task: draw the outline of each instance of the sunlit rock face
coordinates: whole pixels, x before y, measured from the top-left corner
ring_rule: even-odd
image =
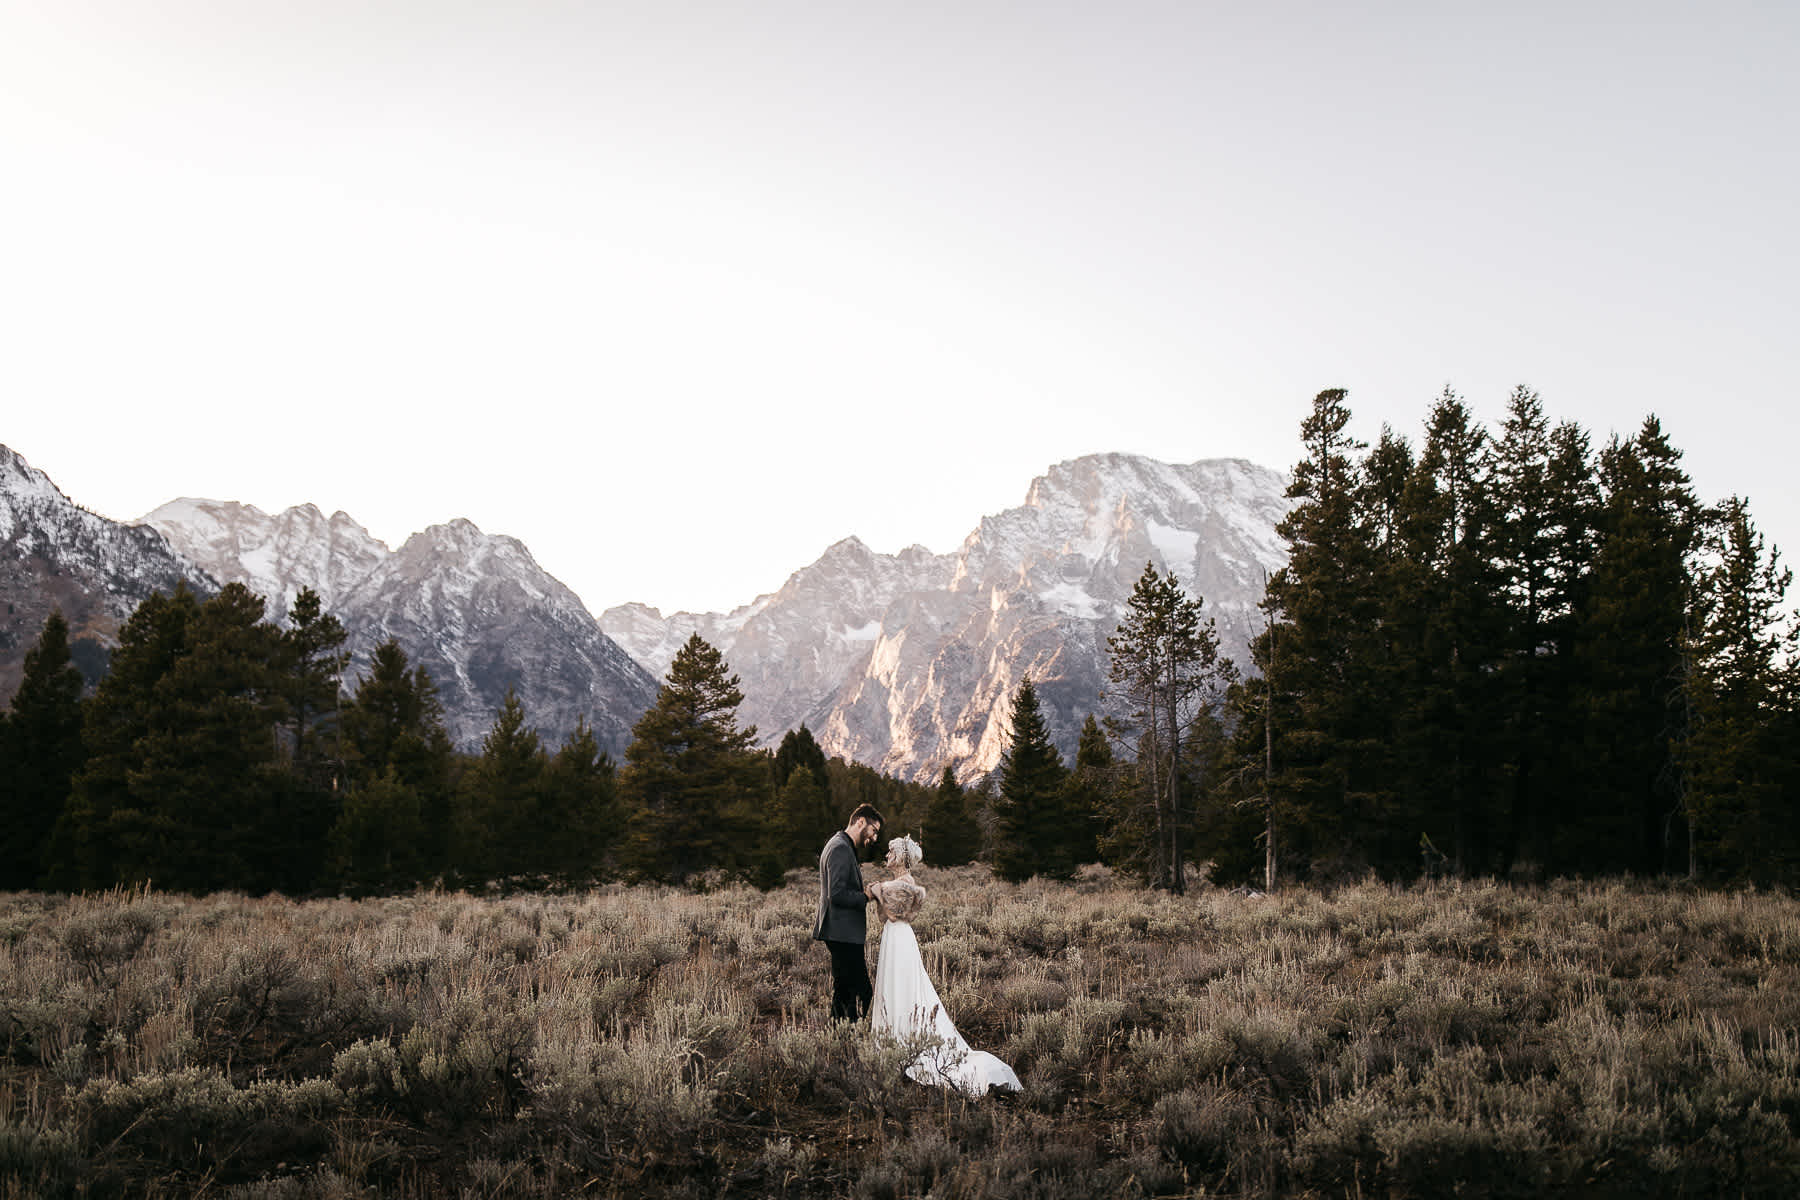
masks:
[[[909,778],[929,782],[948,765],[966,780],[993,770],[1006,746],[1011,697],[1025,677],[1033,679],[1053,736],[1070,759],[1086,713],[1104,711],[1107,643],[1147,562],[1176,574],[1189,594],[1201,597],[1228,654],[1245,663],[1266,576],[1285,562],[1285,546],[1274,530],[1289,506],[1282,474],[1234,458],[1176,464],[1110,453],[1061,462],[1032,483],[1021,506],[984,518],[954,554],[934,555],[918,546],[887,556],[848,538],[793,575],[782,588],[728,614],[661,614],[637,604],[603,611],[601,625],[649,669],[660,673],[685,637],[696,631],[724,652],[747,696],[741,714],[769,744],[804,722],[827,751]]]

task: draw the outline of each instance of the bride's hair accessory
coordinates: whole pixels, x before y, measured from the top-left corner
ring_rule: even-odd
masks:
[[[909,836],[903,835],[890,840],[888,851],[890,857],[897,858],[901,866],[908,869],[923,862],[922,846]]]

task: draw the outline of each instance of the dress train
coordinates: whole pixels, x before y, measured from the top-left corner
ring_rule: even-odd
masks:
[[[884,927],[878,957],[872,1023],[876,1033],[919,1044],[921,1049],[907,1070],[908,1076],[920,1084],[946,1086],[972,1097],[984,1097],[992,1086],[1021,1091],[1021,1082],[1012,1067],[993,1054],[971,1048],[950,1019],[926,971],[915,933],[908,920],[890,920]]]

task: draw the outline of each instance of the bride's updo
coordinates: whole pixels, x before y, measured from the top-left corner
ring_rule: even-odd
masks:
[[[888,859],[902,869],[910,871],[913,867],[922,864],[923,860],[922,846],[909,836],[903,835],[890,840],[888,851]]]

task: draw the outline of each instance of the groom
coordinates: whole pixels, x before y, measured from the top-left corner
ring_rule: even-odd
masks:
[[[877,840],[885,820],[877,809],[866,803],[854,810],[847,825],[827,842],[819,857],[820,897],[813,938],[824,941],[830,953],[833,981],[832,1017],[842,1020],[854,1020],[868,1011],[874,995],[865,960],[867,890],[863,883],[857,856]]]

